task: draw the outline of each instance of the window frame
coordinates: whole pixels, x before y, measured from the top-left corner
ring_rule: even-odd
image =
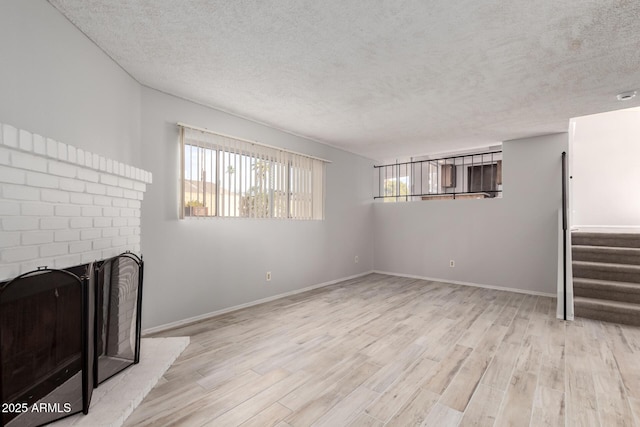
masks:
[[[248,140],[217,133],[204,129],[178,123],[180,144],[180,189],[179,218],[236,218],[310,220],[325,220],[326,165],[331,161]],[[187,202],[187,183],[193,185],[193,166],[187,155],[193,156],[193,150],[203,151],[203,158],[207,158],[207,151],[211,150],[211,165],[200,165],[199,159],[196,169],[198,175],[204,173],[202,195],[199,185],[195,198]],[[249,215],[243,214],[244,204],[255,190],[261,197],[266,196],[268,200],[268,208],[260,214],[249,206]],[[210,211],[204,209],[205,214],[191,215],[186,212],[190,202],[199,203],[207,209],[206,201],[210,193],[211,202]],[[262,179],[254,173],[248,172],[264,161],[269,167],[262,173]],[[286,216],[278,213],[283,211],[275,197],[286,196]],[[227,169],[233,166],[234,175],[240,171],[236,179],[225,176]],[[293,169],[301,169],[296,181],[292,182],[296,173]],[[207,183],[211,185],[210,192],[205,191]],[[211,181],[207,181],[207,176],[211,177]]]

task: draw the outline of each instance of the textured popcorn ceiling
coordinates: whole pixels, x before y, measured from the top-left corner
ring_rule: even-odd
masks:
[[[619,92],[640,88],[640,0],[387,0],[263,0],[49,0],[63,14],[143,85],[377,159],[446,151],[534,135],[566,131],[571,117],[640,105],[640,97],[624,104],[614,99]]]

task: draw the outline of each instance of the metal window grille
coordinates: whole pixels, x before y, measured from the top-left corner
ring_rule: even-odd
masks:
[[[486,152],[430,159],[374,166],[377,175],[378,187],[378,192],[374,199],[381,199],[386,202],[396,202],[400,201],[469,198],[490,198],[501,197],[502,191],[502,151],[490,151]]]

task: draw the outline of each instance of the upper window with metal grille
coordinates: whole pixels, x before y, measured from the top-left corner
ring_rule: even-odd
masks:
[[[376,166],[375,172],[378,183],[378,194],[374,198],[389,202],[421,200],[501,198],[502,194],[502,151],[497,149],[492,151],[476,152],[453,155],[446,157],[439,156],[416,159],[407,162],[388,164]]]

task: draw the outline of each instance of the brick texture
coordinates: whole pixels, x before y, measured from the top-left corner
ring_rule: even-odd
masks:
[[[44,265],[54,268],[64,268],[117,255],[125,251],[140,252],[140,228],[141,204],[147,185],[152,183],[151,173],[93,153],[5,124],[0,124],[0,245],[0,281],[8,280],[18,275]]]

